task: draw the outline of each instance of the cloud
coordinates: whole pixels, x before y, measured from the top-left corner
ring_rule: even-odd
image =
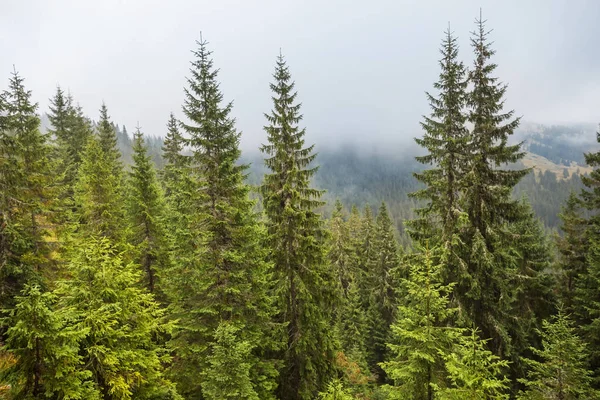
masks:
[[[89,115],[96,118],[101,102],[105,100],[115,121],[133,128],[138,121],[147,134],[163,135],[170,110],[181,116],[183,89],[194,42],[202,32],[211,44],[225,99],[234,101],[234,114],[243,133],[243,146],[251,148],[265,140],[263,115],[271,106],[268,86],[279,49],[286,55],[302,103],[308,140],[331,145],[355,141],[368,145],[383,143],[400,148],[420,134],[419,121],[429,109],[423,92],[430,90],[438,74],[439,43],[449,22],[460,40],[462,59],[471,66],[470,32],[481,5],[497,49],[498,76],[510,85],[506,104],[527,120],[550,123],[600,120],[600,110],[595,101],[600,79],[596,72],[600,63],[596,41],[600,28],[597,22],[600,3],[593,1],[458,1],[301,1],[169,1],[115,0],[93,1],[57,0],[50,2],[40,0],[4,1],[0,18],[0,76],[5,83],[15,63],[44,112],[57,84],[71,91]]]

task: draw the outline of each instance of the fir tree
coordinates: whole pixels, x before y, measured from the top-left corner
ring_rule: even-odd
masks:
[[[526,390],[519,395],[519,399],[560,399],[564,400],[575,399],[588,399],[597,398],[600,394],[592,389],[591,384],[592,380],[591,373],[587,368],[587,350],[585,344],[576,334],[572,322],[561,309],[558,314],[550,320],[543,320],[543,329],[540,333],[542,337],[543,348],[531,348],[537,359],[526,359],[525,361],[529,368],[527,379],[523,379],[522,383],[526,386]]]
[[[10,398],[36,399],[56,396],[67,399],[99,399],[98,394],[87,380],[92,374],[88,371],[81,370],[82,361],[79,353],[78,341],[85,336],[86,331],[75,330],[65,324],[69,318],[55,311],[56,296],[49,292],[43,293],[38,286],[26,286],[21,295],[16,297],[16,306],[4,323],[8,323],[7,340],[4,348],[16,357],[16,363],[0,372],[0,380],[10,382]]]
[[[173,385],[163,377],[162,363],[169,360],[164,351],[155,344],[152,338],[165,328],[160,324],[163,314],[152,296],[136,286],[141,278],[137,266],[123,262],[123,257],[108,239],[85,236],[76,241],[76,252],[68,267],[69,279],[59,283],[56,293],[60,300],[60,308],[72,311],[71,323],[75,331],[86,333],[80,341],[80,353],[83,359],[83,366],[91,375],[89,379],[104,399],[124,399],[177,398]]]
[[[508,366],[508,362],[497,357],[488,350],[485,342],[480,339],[476,330],[472,329],[466,334],[462,334],[454,347],[452,352],[443,354],[450,384],[445,388],[436,391],[435,399],[452,400],[508,399],[509,380],[503,374]]]
[[[338,199],[335,204],[335,208],[333,213],[329,222],[329,230],[331,234],[328,255],[332,268],[335,270],[338,277],[338,284],[344,299],[347,295],[348,286],[352,278],[350,269],[351,257],[351,252],[349,234],[343,216],[343,206]]]
[[[217,327],[208,363],[210,367],[204,371],[203,390],[204,398],[213,400],[228,399],[247,399],[260,400],[253,387],[251,376],[252,360],[251,353],[255,345],[246,341],[240,340],[239,329],[229,322],[223,322]]]
[[[590,234],[589,247],[587,257],[587,271],[577,280],[574,304],[575,315],[578,321],[580,334],[588,346],[590,368],[594,373],[594,377],[597,381],[596,384],[600,383],[600,376],[599,372],[600,364],[600,292],[598,289],[600,286],[600,239],[594,234]]]
[[[472,89],[467,93],[468,121],[473,125],[468,144],[466,181],[470,183],[465,187],[463,206],[468,216],[468,226],[463,230],[461,239],[467,271],[460,275],[455,292],[462,309],[481,331],[484,338],[491,338],[489,345],[495,354],[504,355],[512,351],[507,324],[509,318],[512,298],[510,280],[514,270],[511,247],[515,240],[508,226],[524,218],[524,210],[519,201],[512,198],[513,187],[528,173],[528,169],[503,169],[507,164],[519,161],[524,156],[519,144],[508,145],[508,139],[520,122],[520,118],[513,118],[514,111],[503,111],[506,86],[493,76],[497,65],[490,60],[494,53],[481,16],[477,21],[477,30],[472,34],[471,42],[475,56],[474,66],[468,74]]]
[[[0,299],[4,306],[15,305],[12,301],[26,283],[34,283],[43,284],[51,271],[52,263],[47,231],[50,224],[50,212],[55,195],[53,178],[49,159],[50,149],[46,135],[41,133],[39,129],[40,121],[36,113],[37,104],[31,102],[31,92],[25,89],[23,78],[14,72],[9,83],[9,89],[3,93],[0,109],[4,112],[0,122],[2,144],[3,166],[1,175],[2,195],[0,215],[0,279],[1,284]]]
[[[103,150],[99,141],[92,136],[89,140],[84,152],[82,162],[75,187],[75,201],[79,226],[78,230],[91,234],[98,235],[111,239],[115,244],[122,244],[126,236],[127,229],[125,215],[125,208],[123,202],[123,195],[121,174],[115,174],[116,165],[113,159],[109,158]]]
[[[441,266],[432,262],[440,255],[434,255],[432,250],[425,248],[421,254],[416,255],[410,266],[409,278],[402,280],[402,289],[405,294],[398,308],[396,319],[391,328],[391,337],[388,345],[391,354],[389,360],[380,365],[394,383],[388,392],[397,398],[434,400],[434,390],[444,388],[446,375],[444,365],[445,356],[450,353],[460,334],[460,329],[447,326],[447,322],[457,310],[448,306],[453,285],[444,285],[441,276]]]
[[[96,127],[98,141],[107,163],[110,164],[115,175],[121,177],[122,173],[121,154],[119,150],[116,129],[109,117],[106,105],[103,103],[100,109],[100,119]]]
[[[223,378],[216,375],[202,375],[201,371],[215,363],[219,346],[213,346],[216,332],[220,324],[227,322],[240,327],[238,340],[251,346],[250,366],[252,389],[259,398],[272,398],[276,373],[273,363],[265,353],[280,345],[272,338],[275,329],[270,322],[272,313],[271,282],[271,265],[265,261],[266,255],[261,242],[264,234],[253,211],[254,204],[249,198],[249,187],[243,182],[246,166],[238,164],[240,135],[235,128],[235,121],[230,116],[233,103],[223,104],[215,70],[205,41],[200,41],[190,71],[183,110],[189,121],[181,125],[190,137],[189,143],[193,152],[191,170],[196,188],[200,189],[202,195],[193,195],[190,208],[193,217],[190,223],[191,236],[199,241],[192,255],[184,255],[183,260],[190,260],[191,264],[179,264],[176,268],[178,277],[175,287],[174,312],[179,321],[171,343],[177,357],[173,367],[184,395],[197,398],[203,388],[218,387],[221,383],[203,380]]]
[[[386,360],[387,349],[386,345],[389,341],[390,327],[394,319],[395,309],[397,308],[396,291],[400,279],[399,251],[392,224],[385,203],[381,204],[377,215],[373,250],[374,258],[367,271],[366,279],[370,295],[368,309],[369,326],[368,357],[370,363],[379,377],[380,383],[385,380],[384,371],[377,367],[380,363]]]
[[[333,371],[334,344],[330,328],[332,321],[331,309],[335,301],[335,277],[326,267],[324,245],[326,236],[320,216],[314,212],[315,208],[323,204],[320,200],[322,192],[310,187],[310,179],[317,170],[309,166],[315,157],[314,146],[305,147],[305,129],[301,129],[298,125],[302,118],[293,82],[284,58],[280,55],[277,60],[274,76],[275,82],[270,86],[273,93],[273,110],[266,117],[269,124],[265,127],[269,142],[260,148],[267,156],[265,163],[269,171],[265,176],[261,189],[268,230],[271,256],[275,266],[275,280],[278,291],[280,312],[278,320],[286,325],[286,348],[278,395],[283,399],[305,399],[314,397],[332,377]]]
[[[571,193],[559,216],[562,222],[560,229],[564,235],[556,237],[556,246],[558,250],[558,295],[567,312],[572,312],[572,310],[575,294],[576,283],[580,276],[584,275],[587,270],[587,266],[586,255],[587,251],[586,222],[582,215],[582,204],[574,192]]]
[[[73,199],[74,189],[78,168],[82,160],[82,155],[86,144],[92,133],[91,123],[83,114],[81,107],[74,105],[71,95],[65,95],[64,91],[58,86],[55,96],[51,99],[50,111],[48,117],[53,129],[49,129],[49,134],[54,137],[56,155],[58,159],[57,172],[60,177],[61,190],[60,197],[64,202],[63,207],[71,207]]]
[[[427,97],[432,111],[430,117],[425,117],[421,125],[425,132],[423,137],[414,140],[428,151],[427,155],[415,157],[421,163],[434,165],[434,167],[415,174],[416,179],[425,184],[425,188],[413,193],[411,197],[428,202],[427,206],[416,210],[417,218],[409,222],[409,232],[412,238],[422,242],[427,241],[431,244],[438,242],[449,248],[457,231],[457,224],[462,211],[459,201],[459,194],[464,185],[465,146],[468,139],[468,132],[465,126],[467,117],[465,113],[467,80],[465,67],[458,59],[458,49],[457,40],[448,28],[440,50],[442,57],[439,63],[441,69],[439,80],[434,84],[434,88],[439,91],[438,98],[427,92]],[[447,271],[451,280],[455,280],[455,272]]]
[[[160,281],[161,275],[169,266],[169,253],[168,242],[164,224],[165,212],[165,205],[162,191],[158,183],[153,165],[148,155],[143,136],[138,127],[134,137],[133,158],[134,164],[129,175],[129,184],[130,194],[128,211],[131,224],[131,238],[130,243],[134,246],[141,267],[145,276],[145,285],[151,293],[161,294],[162,290]]]

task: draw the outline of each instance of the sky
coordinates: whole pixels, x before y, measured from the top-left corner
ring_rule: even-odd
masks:
[[[548,124],[600,121],[600,54],[598,50],[600,1],[516,0],[493,1],[307,0],[301,1],[221,0],[0,0],[0,89],[6,88],[14,64],[44,113],[58,85],[69,91],[90,117],[97,118],[99,107],[104,100],[115,123],[125,124],[131,133],[138,122],[145,134],[163,136],[170,111],[182,119],[183,90],[196,40],[202,35],[210,44],[225,100],[234,102],[233,114],[242,133],[242,146],[252,148],[265,141],[263,114],[271,109],[269,84],[279,50],[285,55],[299,94],[309,141],[335,146],[352,142],[367,146],[388,146],[399,149],[421,133],[419,123],[429,110],[424,91],[431,91],[439,73],[439,46],[448,26],[459,37],[460,57],[468,67],[473,63],[469,37],[481,7],[491,33],[499,78],[509,86],[505,103],[526,121]]]

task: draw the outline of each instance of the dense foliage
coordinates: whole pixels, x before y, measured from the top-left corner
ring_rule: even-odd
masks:
[[[531,172],[523,167],[524,147],[513,137],[520,120],[503,107],[509,92],[496,76],[491,39],[480,16],[471,40],[474,62],[470,69],[461,60],[458,39],[448,29],[442,39],[438,78],[426,96],[431,112],[423,117],[418,156],[369,157],[347,147],[320,153],[306,139],[298,92],[283,54],[276,58],[260,159],[251,170],[243,158],[232,103],[224,101],[208,42],[198,40],[185,86],[182,118],[169,114],[164,140],[144,137],[139,126],[132,138],[110,119],[108,108],[102,103],[97,124],[87,118],[72,96],[58,87],[48,114],[49,130],[42,129],[38,109],[19,74],[13,73],[0,101],[0,397],[10,399],[146,399],[150,400],[201,399],[591,399],[599,397],[600,376],[600,151],[583,155],[593,172],[582,177]],[[547,151],[549,157],[566,165],[578,157],[570,153],[562,157]],[[548,141],[538,134],[530,149]]]

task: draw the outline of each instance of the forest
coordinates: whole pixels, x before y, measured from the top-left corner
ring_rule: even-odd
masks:
[[[271,84],[272,108],[264,113],[264,138],[259,157],[242,155],[232,104],[224,98],[209,44],[204,39],[195,42],[180,116],[167,115],[164,140],[145,136],[138,125],[132,138],[112,121],[107,104],[101,105],[97,122],[90,119],[71,94],[58,87],[47,112],[49,129],[42,129],[42,113],[16,69],[0,98],[0,399],[86,399],[121,400],[230,399],[335,400],[360,399],[599,399],[600,387],[600,152],[562,155],[539,135],[529,146],[565,166],[575,159],[592,168],[591,172],[562,179],[551,173],[534,173],[522,163],[526,153],[522,142],[512,139],[521,119],[503,107],[510,90],[496,74],[495,53],[485,21],[479,18],[470,36],[470,63],[462,61],[454,32],[445,30],[440,44],[439,75],[425,94],[431,112],[421,119],[422,135],[414,139],[421,152],[396,161],[362,156],[349,149],[320,153],[314,144],[306,143],[302,112],[291,70],[281,52],[275,61]]]

